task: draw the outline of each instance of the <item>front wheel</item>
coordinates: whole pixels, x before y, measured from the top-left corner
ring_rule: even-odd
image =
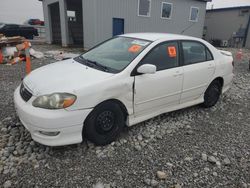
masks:
[[[204,95],[204,101],[203,106],[207,108],[214,106],[218,101],[220,97],[222,89],[222,85],[221,84],[218,80],[214,80],[209,86],[206,91]]]
[[[89,140],[97,145],[105,145],[109,144],[115,140],[122,130],[125,124],[125,115],[119,105],[113,102],[105,102],[94,108],[94,109],[87,118],[84,124],[83,133],[84,136]]]

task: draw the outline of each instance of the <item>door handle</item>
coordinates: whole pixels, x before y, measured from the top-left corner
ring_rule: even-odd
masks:
[[[214,68],[213,64],[209,64],[208,67],[208,69],[214,69]]]
[[[183,73],[179,71],[176,71],[176,74],[175,72],[174,77],[180,76],[184,74]]]

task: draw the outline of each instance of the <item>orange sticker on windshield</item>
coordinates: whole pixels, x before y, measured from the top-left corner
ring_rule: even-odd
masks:
[[[139,45],[133,45],[127,50],[132,53],[136,53],[140,51],[142,47]]]
[[[169,57],[173,58],[177,56],[176,49],[176,47],[174,46],[170,46],[169,45],[168,50]]]

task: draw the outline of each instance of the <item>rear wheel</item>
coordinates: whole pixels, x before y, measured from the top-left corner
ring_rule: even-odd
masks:
[[[221,83],[217,80],[214,80],[209,86],[206,91],[204,97],[204,101],[203,106],[207,108],[214,106],[218,101],[220,97],[221,93],[222,87]]]
[[[109,144],[115,140],[122,130],[125,124],[125,116],[122,110],[119,105],[113,102],[106,102],[97,106],[90,114],[87,118],[84,125],[83,134],[86,138],[97,145],[105,145]]]

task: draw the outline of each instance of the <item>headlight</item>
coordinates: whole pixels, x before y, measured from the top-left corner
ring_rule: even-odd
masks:
[[[72,94],[64,93],[56,93],[49,95],[45,95],[37,97],[32,103],[34,107],[36,107],[48,109],[61,109],[66,108],[72,105],[73,105],[76,100],[76,96]]]

